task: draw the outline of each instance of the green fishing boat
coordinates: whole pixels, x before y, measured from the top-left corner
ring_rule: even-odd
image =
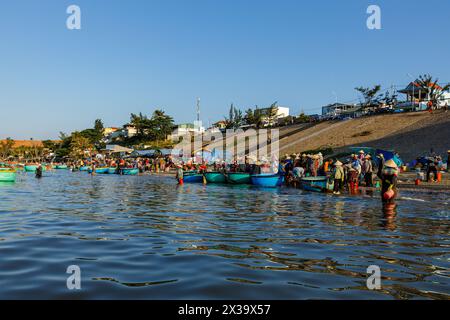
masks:
[[[231,172],[226,174],[226,178],[229,183],[234,184],[250,184],[251,182],[250,173],[235,172]]]
[[[223,173],[219,172],[206,172],[205,174],[206,182],[211,183],[227,183],[227,179],[225,177]]]
[[[209,183],[226,183],[226,180],[225,175],[219,172],[206,172],[205,175],[206,181]]]
[[[25,165],[24,168],[25,171],[28,172],[34,172],[32,173],[36,172],[36,170],[38,166],[39,165]],[[45,166],[42,166],[42,171],[45,172],[47,170]]]
[[[68,166],[66,165],[57,165],[56,164],[55,169],[68,169]]]
[[[16,173],[14,169],[8,168],[1,168],[0,171],[0,182],[15,182],[16,178]]]
[[[25,171],[28,172],[35,172],[37,168],[37,165],[25,165],[24,168]]]

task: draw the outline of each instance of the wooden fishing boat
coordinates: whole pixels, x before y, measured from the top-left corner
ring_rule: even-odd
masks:
[[[55,169],[68,169],[68,166],[66,165],[57,165],[56,164]]]
[[[328,189],[328,178],[325,176],[322,176],[318,177],[305,177],[301,179],[301,185],[304,190],[316,192],[326,192]]]
[[[8,168],[0,168],[0,182],[15,182],[16,178],[16,172],[14,169]]]
[[[202,183],[203,181],[203,174],[201,174],[193,172],[185,172],[183,175],[183,181],[187,183]]]
[[[282,185],[284,181],[284,176],[277,174],[259,174],[255,175],[251,175],[251,183],[256,186],[263,187],[268,187],[272,188],[277,187]]]
[[[209,183],[226,183],[226,180],[225,175],[219,172],[206,172],[205,175],[206,181]]]
[[[137,168],[125,168],[121,169],[121,174],[124,175],[137,175],[139,173],[139,169]]]
[[[228,183],[235,184],[250,184],[251,182],[251,177],[250,173],[234,172],[230,172],[225,175],[228,182]]]
[[[79,168],[79,171],[89,171],[90,167],[88,166],[83,166]]]

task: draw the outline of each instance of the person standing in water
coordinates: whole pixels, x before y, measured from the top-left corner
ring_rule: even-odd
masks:
[[[39,164],[37,168],[36,167],[36,171],[35,174],[36,178],[42,178],[42,175],[43,169],[41,164]]]
[[[378,177],[380,178],[382,183],[381,188],[381,195],[383,204],[390,205],[394,204],[398,194],[397,186],[398,178],[398,171],[399,173],[398,167],[394,160],[390,159],[384,163],[384,165]]]
[[[370,155],[366,155],[365,158],[365,160],[363,162],[362,171],[364,175],[364,179],[366,187],[373,187],[373,167],[371,157]]]
[[[342,162],[338,161],[334,164],[334,169],[332,175],[332,177],[334,181],[334,186],[333,193],[337,195],[338,194],[340,194],[340,190],[342,189],[342,185],[344,181],[345,175]]]
[[[184,181],[183,178],[184,180],[184,174],[183,170],[182,165],[178,164],[180,165],[177,165],[176,179],[177,179],[179,185],[183,185]]]

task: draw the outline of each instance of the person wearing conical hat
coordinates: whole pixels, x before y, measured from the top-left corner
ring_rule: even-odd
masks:
[[[176,178],[178,182],[179,185],[183,185],[184,181],[184,176],[183,167],[179,162],[177,165]]]
[[[362,162],[362,175],[365,182],[366,187],[373,187],[373,166],[370,155],[366,155],[364,158],[364,160]]]
[[[341,163],[338,159],[334,164],[334,168],[331,177],[334,181],[334,186],[333,193],[337,195],[338,193],[339,195],[343,185],[343,183],[345,178],[345,174],[342,162]]]
[[[397,188],[398,178],[398,172],[399,174],[398,166],[393,159],[390,159],[385,162],[380,174],[379,175],[381,182],[381,195],[383,204],[394,204],[398,194]]]

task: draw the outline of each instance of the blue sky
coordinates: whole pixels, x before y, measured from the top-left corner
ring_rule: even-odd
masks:
[[[94,120],[101,117],[107,126],[119,126],[128,121],[130,112],[151,114],[155,108],[162,108],[178,122],[194,121],[196,97],[201,97],[202,119],[206,124],[224,118],[231,103],[243,109],[256,105],[265,106],[277,101],[297,115],[303,107],[305,113],[319,113],[322,105],[336,101],[349,101],[357,98],[355,86],[381,84],[384,88],[409,82],[408,74],[430,73],[446,82],[450,81],[450,35],[450,2],[445,0],[414,1],[348,0],[344,1],[254,0],[129,0],[56,0],[28,1],[16,0],[0,2],[0,109],[4,116],[0,128],[0,138],[33,139],[57,138],[59,131],[69,132],[92,126]],[[66,25],[66,8],[72,4],[80,5],[82,13],[82,30],[67,30]],[[366,26],[366,10],[369,4],[378,4],[382,11],[382,30],[369,30]]]

